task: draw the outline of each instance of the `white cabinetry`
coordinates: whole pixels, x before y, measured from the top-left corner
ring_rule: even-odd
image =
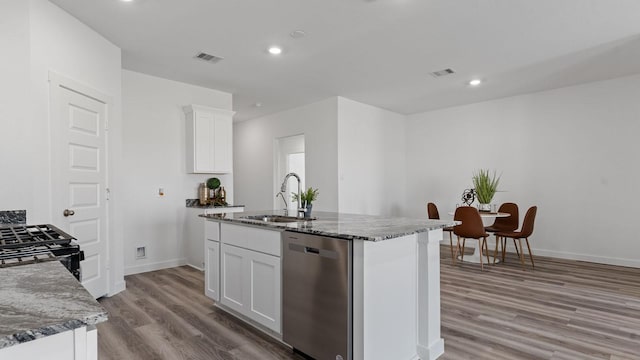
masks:
[[[59,360],[98,360],[97,330],[95,326],[85,327],[87,326],[75,329],[29,341],[0,349],[0,359],[36,359]]]
[[[186,115],[187,171],[191,173],[232,173],[232,119],[234,112],[228,110],[218,109],[197,105],[190,105],[183,108]]]
[[[205,225],[205,295],[216,301],[220,301],[220,253],[219,230],[219,223],[206,220]]]
[[[220,300],[221,304],[276,332],[281,334],[281,233],[277,231],[259,229],[250,227],[233,225],[222,223],[220,228],[221,250],[221,293]]]

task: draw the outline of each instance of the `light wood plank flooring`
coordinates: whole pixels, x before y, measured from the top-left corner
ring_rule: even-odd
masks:
[[[636,269],[537,257],[535,271],[529,266],[524,272],[514,254],[509,254],[506,263],[488,267],[481,273],[478,264],[461,264],[452,266],[448,247],[441,247],[442,336],[445,340],[445,355],[440,359],[558,359],[602,359],[621,360],[640,359],[640,269]],[[203,274],[186,266],[126,277],[128,290],[100,301],[110,314],[108,322],[99,325],[99,359],[301,359],[286,347],[214,307],[211,300],[203,296]]]

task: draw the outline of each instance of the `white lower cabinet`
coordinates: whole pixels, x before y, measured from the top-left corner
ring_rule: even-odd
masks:
[[[204,223],[204,259],[205,281],[205,295],[216,301],[220,301],[220,223],[213,221],[207,219]]]
[[[255,252],[249,250],[249,278],[248,282],[250,289],[249,293],[250,295],[248,304],[249,317],[275,331],[281,334],[281,259],[274,256]]]
[[[216,301],[220,300],[220,258],[220,243],[217,241],[205,240],[205,295]]]
[[[281,281],[280,232],[226,224],[221,224],[220,271],[220,303],[225,306],[276,332],[281,334]],[[278,242],[277,249],[272,246],[265,247],[264,241],[273,245],[272,240],[277,238]],[[255,241],[259,242],[255,248],[250,245]],[[247,247],[237,246],[239,242]],[[256,248],[263,251],[255,251]]]
[[[85,326],[79,328],[52,335],[47,336],[34,340],[0,349],[0,359],[36,359],[59,360],[98,360],[98,352],[97,329],[93,326]]]

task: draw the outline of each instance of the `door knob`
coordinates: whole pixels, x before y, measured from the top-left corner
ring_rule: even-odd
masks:
[[[66,209],[63,212],[63,214],[65,217],[72,216],[76,213],[72,210]]]

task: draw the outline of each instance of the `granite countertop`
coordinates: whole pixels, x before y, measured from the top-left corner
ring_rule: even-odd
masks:
[[[228,214],[223,217],[214,214],[198,216],[217,221],[261,226],[268,228],[353,240],[381,241],[456,225],[458,223],[451,220],[433,220],[375,216],[313,211],[312,216],[317,220],[307,221],[300,221],[289,223],[275,223],[259,220],[247,219],[248,216],[265,215],[283,215],[283,211],[270,211],[256,211],[233,214]]]
[[[89,325],[93,325],[107,320],[107,313],[100,305],[62,264],[58,260],[11,267],[0,269],[0,349]]]
[[[243,205],[227,205],[223,206],[217,205],[200,205],[199,203],[199,199],[186,199],[186,207],[191,208],[201,208],[205,209],[210,208],[214,208],[218,209],[218,208],[222,209],[223,208],[240,208],[245,206]]]

